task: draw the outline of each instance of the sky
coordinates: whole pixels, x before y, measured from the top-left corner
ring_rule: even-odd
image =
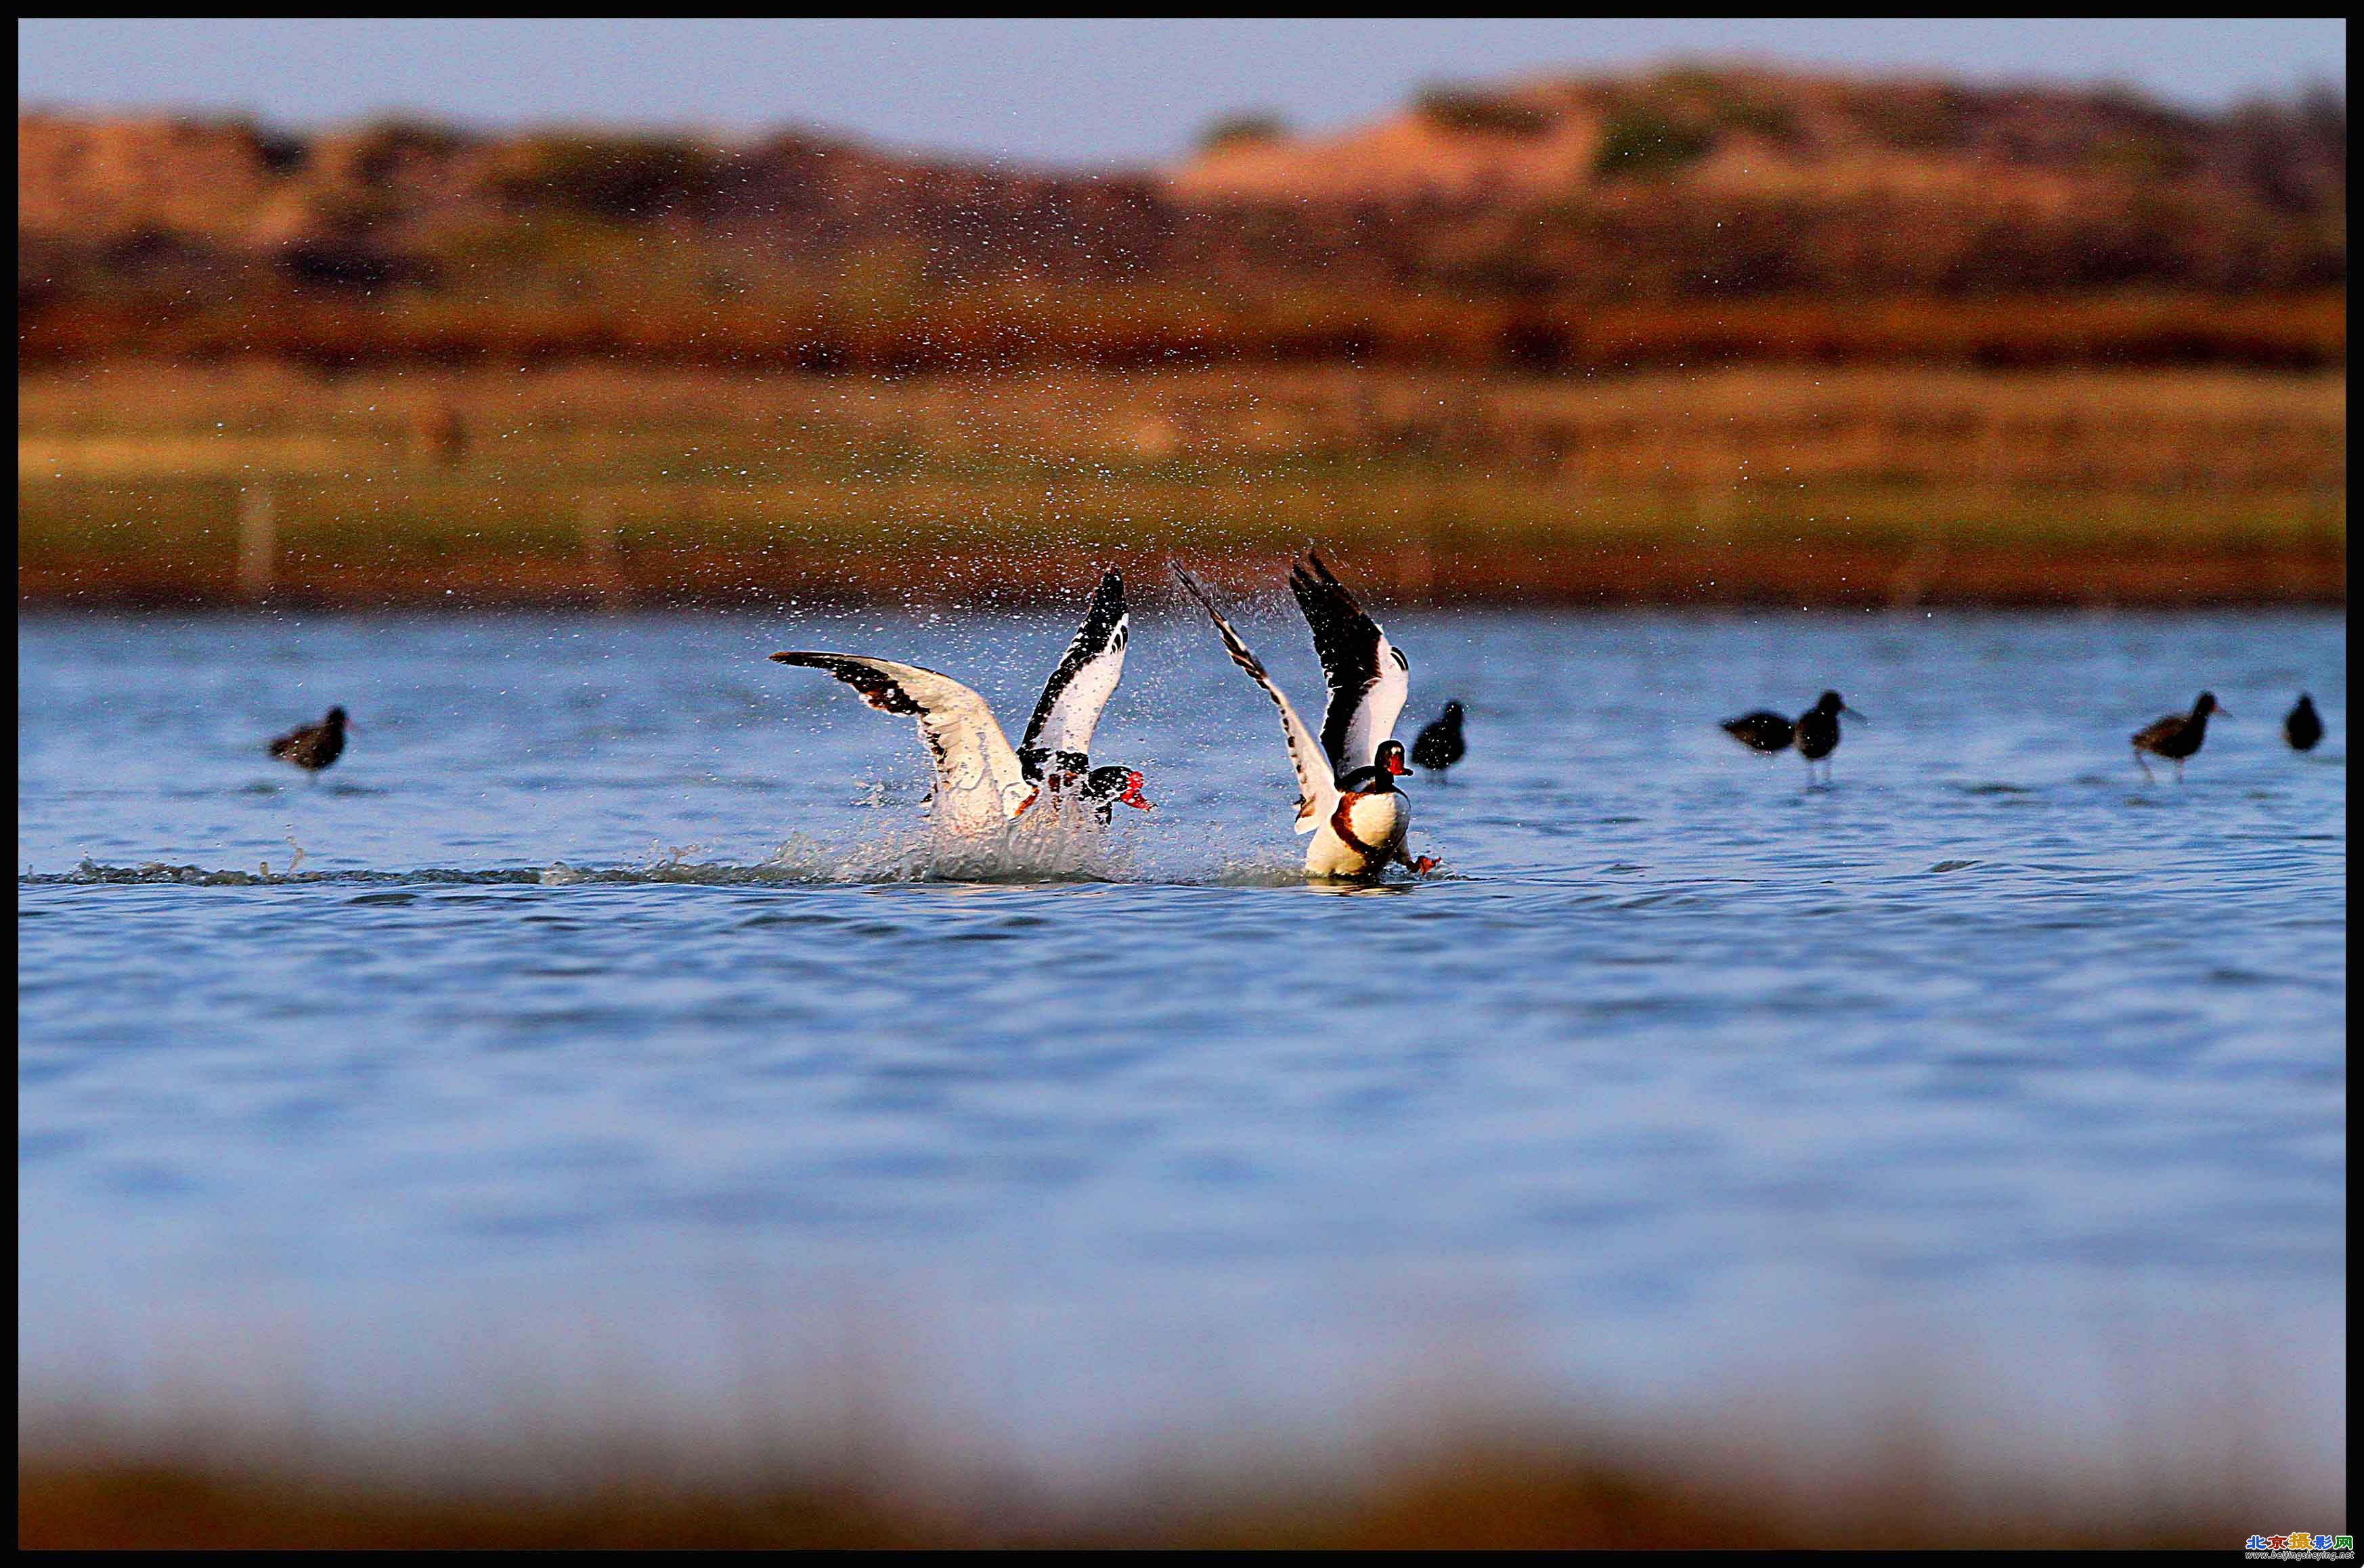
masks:
[[[1423,85],[1562,71],[1614,70],[1672,58],[1750,59],[1871,73],[1906,70],[1972,80],[2115,81],[2202,107],[2321,82],[2345,89],[2344,19],[1828,20],[667,20],[171,19],[20,19],[19,106],[237,112],[299,129],[402,111],[485,127],[562,121],[692,127],[734,133],[790,125],[840,131],[894,147],[1063,166],[1159,163],[1182,156],[1206,125],[1227,113],[1271,109],[1305,130],[1333,129],[1394,110]]]

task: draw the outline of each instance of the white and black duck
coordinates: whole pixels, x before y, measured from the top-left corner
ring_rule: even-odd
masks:
[[[1411,810],[1395,779],[1408,773],[1402,745],[1389,736],[1409,691],[1408,662],[1314,552],[1292,569],[1291,585],[1328,678],[1329,699],[1319,739],[1310,730],[1201,586],[1177,564],[1175,574],[1213,621],[1233,662],[1255,680],[1277,709],[1299,791],[1295,831],[1313,834],[1305,861],[1308,873],[1324,878],[1365,878],[1377,875],[1392,863],[1423,874],[1437,865],[1430,857],[1411,857],[1404,845]]]
[[[961,835],[994,832],[1043,801],[1053,812],[1087,809],[1105,824],[1116,801],[1149,811],[1139,771],[1121,767],[1090,768],[1089,748],[1098,720],[1120,682],[1130,628],[1121,574],[1111,567],[1099,583],[1085,622],[1046,685],[1019,746],[1012,747],[983,698],[949,676],[921,667],[865,655],[814,651],[775,652],[773,661],[821,669],[856,690],[873,709],[914,718],[931,754],[935,775],[933,808],[940,825]]]

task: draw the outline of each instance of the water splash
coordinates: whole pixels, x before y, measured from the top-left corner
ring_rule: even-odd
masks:
[[[1193,833],[1121,818],[1105,827],[1088,812],[1030,812],[991,834],[963,836],[922,821],[882,827],[848,840],[793,834],[753,863],[719,855],[706,859],[707,846],[654,841],[637,863],[585,866],[558,859],[545,864],[474,868],[424,868],[408,870],[303,871],[306,851],[290,834],[286,841],[296,853],[283,871],[265,860],[253,871],[153,861],[115,866],[86,857],[69,874],[20,873],[19,885],[376,886],[408,884],[571,886],[592,885],[814,886],[921,883],[975,883],[1021,886],[1063,883],[1154,884],[1254,888],[1300,887],[1308,879],[1292,846],[1244,850],[1218,833]]]

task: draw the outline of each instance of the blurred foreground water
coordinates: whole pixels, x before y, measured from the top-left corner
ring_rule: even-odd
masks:
[[[1383,1406],[1713,1413],[1777,1389],[1785,1422],[1859,1432],[1866,1412],[1916,1411],[2031,1452],[2215,1444],[2334,1500],[2344,1472],[2345,624],[2340,615],[1388,615],[1413,667],[1406,740],[1451,697],[1468,704],[1470,757],[1447,784],[1415,778],[1414,851],[1443,857],[1449,878],[1351,895],[1300,884],[1288,768],[1271,711],[1198,622],[1143,614],[1095,758],[1140,767],[1158,811],[977,881],[930,880],[917,735],[820,676],[764,662],[781,646],[871,651],[953,672],[1020,724],[1074,619],[869,614],[33,619],[19,623],[20,1427],[102,1414],[420,1437],[585,1418],[714,1443],[878,1413],[1079,1472],[1192,1433],[1299,1433],[1350,1442]],[[1729,742],[1715,721],[1759,705],[1797,712],[1831,685],[1872,722],[1847,725],[1832,788]],[[2183,782],[2142,779],[2124,736],[2210,688],[2227,707]],[[265,758],[262,742],[336,702],[358,725],[343,762],[316,781]],[[1320,680],[1294,609],[1268,600],[1242,628],[1304,711]],[[2311,756],[2286,749],[2278,721],[2305,686],[2331,730]]]

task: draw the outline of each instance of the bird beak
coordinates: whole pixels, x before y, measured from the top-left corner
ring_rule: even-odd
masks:
[[[1126,789],[1120,798],[1122,802],[1143,811],[1152,811],[1155,807],[1141,792],[1143,781],[1137,773],[1129,778]]]
[[[1411,771],[1399,755],[1388,759],[1388,770],[1392,776],[1405,776]]]
[[[2215,710],[2216,715],[2222,717],[2233,717],[2229,710],[2223,708],[2220,703]]]
[[[1841,711],[1852,717],[1861,722],[1868,722],[1868,718],[1851,707],[1842,704]]]

